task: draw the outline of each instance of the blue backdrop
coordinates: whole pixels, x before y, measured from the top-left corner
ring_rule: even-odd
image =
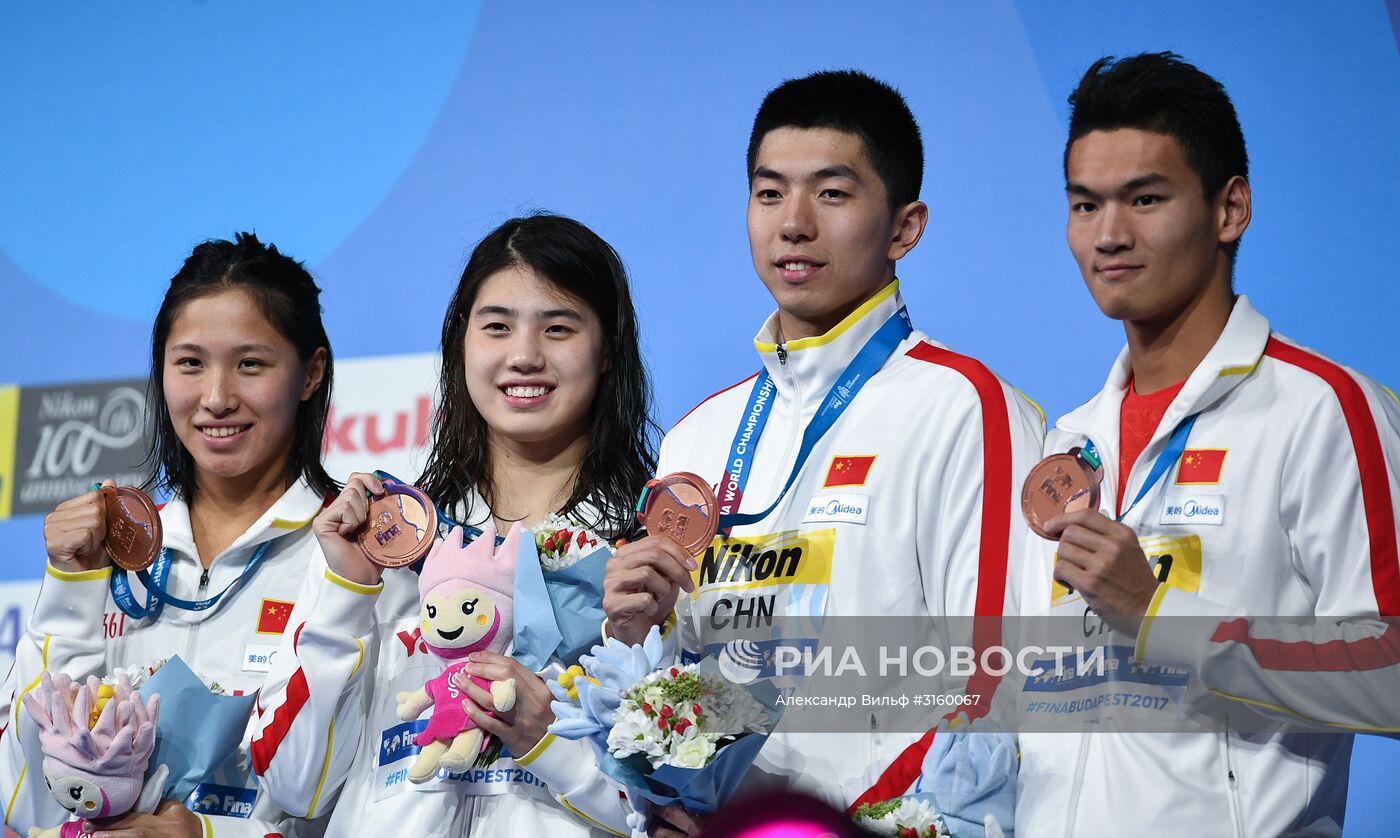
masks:
[[[1053,419],[1097,390],[1122,340],[1121,329],[1097,314],[1065,246],[1061,165],[1067,92],[1096,56],[1172,48],[1220,78],[1235,99],[1252,155],[1255,214],[1239,258],[1236,285],[1285,333],[1393,386],[1400,384],[1400,357],[1392,337],[1400,290],[1392,266],[1399,260],[1400,0],[1254,3],[1184,2],[1163,6],[1030,2],[835,4],[676,4],[246,2],[162,4],[9,3],[0,15],[0,268],[8,349],[0,358],[0,382],[30,384],[144,375],[150,322],[165,283],[196,241],[250,228],[308,263],[323,285],[330,337],[340,357],[432,351],[447,298],[471,244],[500,220],[539,207],[579,217],[615,244],[631,270],[664,426],[702,397],[755,369],[750,340],[772,303],[752,273],[744,230],[744,150],[751,117],[763,93],[780,80],[821,68],[859,67],[901,87],[925,131],[930,231],[899,273],[916,324],[953,348],[979,357],[1038,401]],[[1393,741],[1358,740],[1348,834],[1387,834],[1400,815],[1389,779],[1400,757]],[[0,542],[10,546],[0,579],[35,577],[42,554],[39,516],[0,521]],[[1081,324],[1078,342],[1045,346],[1032,339],[1044,317],[1069,317]]]

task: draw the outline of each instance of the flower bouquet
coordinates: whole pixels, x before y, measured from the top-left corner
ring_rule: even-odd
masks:
[[[1017,761],[1015,740],[1007,733],[960,731],[938,729],[924,757],[919,776],[904,796],[857,806],[852,814],[858,825],[876,834],[906,838],[999,838],[1012,832]]]
[[[605,540],[579,523],[559,515],[551,515],[533,529],[533,538],[522,539],[517,557],[513,656],[529,669],[540,672],[554,655],[571,665],[597,641],[600,626],[605,618],[601,605],[605,566],[613,551]]]
[[[593,746],[601,768],[626,788],[635,813],[628,820],[635,833],[644,829],[646,804],[679,805],[700,813],[712,813],[732,794],[764,743],[773,721],[769,710],[745,688],[724,679],[714,667],[703,664],[667,665],[658,628],[653,627],[643,644],[631,646],[610,638],[548,685],[557,700],[551,705],[557,717],[549,732],[567,739],[585,739]]]
[[[255,695],[231,695],[217,682],[204,680],[193,672],[180,657],[176,656],[149,667],[143,667],[141,693],[161,695],[160,719],[156,729],[157,738],[151,765],[165,765],[170,771],[163,797],[184,802],[206,775],[216,770],[237,751],[246,731]]]
[[[911,796],[858,806],[853,815],[857,825],[876,835],[904,838],[951,838],[951,834],[937,810],[927,799]]]

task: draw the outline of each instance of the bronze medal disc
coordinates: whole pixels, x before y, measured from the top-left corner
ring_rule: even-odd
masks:
[[[370,500],[367,523],[358,536],[360,546],[367,557],[376,564],[388,568],[403,567],[414,563],[428,553],[437,534],[438,522],[434,503],[415,487],[391,481],[383,481],[386,494]]]
[[[658,479],[648,481],[638,506],[638,518],[650,534],[664,536],[676,542],[692,556],[700,556],[716,535],[718,522],[717,503],[713,490],[703,479],[693,473],[677,472]]]
[[[150,567],[158,556],[162,542],[162,529],[158,511],[149,497],[141,490],[130,487],[108,487],[101,489],[105,508],[106,533],[104,543],[107,554],[116,566],[128,571],[137,571]]]
[[[1058,540],[1044,529],[1044,523],[1061,514],[1087,508],[1097,509],[1100,501],[1098,476],[1075,454],[1056,454],[1044,459],[1031,470],[1024,485],[1021,500],[1023,513],[1030,528],[1043,539]]]

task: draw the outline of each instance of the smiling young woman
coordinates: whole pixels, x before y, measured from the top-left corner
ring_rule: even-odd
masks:
[[[299,597],[296,621],[305,621],[294,645],[286,641],[264,695],[262,725],[254,745],[254,764],[270,793],[291,810],[304,810],[321,797],[341,796],[326,833],[338,837],[367,834],[583,836],[626,831],[627,805],[600,771],[585,744],[548,736],[551,696],[540,677],[508,656],[473,651],[468,673],[493,681],[516,680],[516,704],[490,718],[477,707],[489,698],[476,685],[466,688],[464,709],[479,727],[498,736],[507,753],[488,767],[414,778],[407,767],[416,751],[396,711],[398,698],[411,695],[442,668],[427,651],[427,632],[443,630],[419,623],[419,578],[409,569],[382,570],[368,561],[352,539],[367,519],[367,496],[384,493],[376,476],[357,473],[315,526],[328,565]],[[611,247],[583,224],[551,214],[510,220],[486,236],[474,249],[443,319],[440,395],[429,459],[417,486],[454,520],[505,533],[515,521],[531,527],[556,514],[608,541],[634,536],[633,503],[655,466],[648,380],[640,357],[636,322],[623,265]],[[544,670],[547,678],[561,669],[557,658]]]
[[[333,366],[315,282],[300,264],[248,233],[231,241],[210,241],[197,246],[171,282],[154,324],[147,418],[153,472],[146,488],[161,487],[172,495],[159,511],[164,538],[149,588],[113,568],[104,548],[106,524],[101,492],[91,491],[62,503],[44,521],[48,572],[5,691],[11,723],[0,738],[0,786],[10,827],[54,826],[69,818],[45,788],[38,751],[23,745],[30,722],[18,709],[16,689],[29,690],[44,669],[80,680],[126,667],[151,665],[177,654],[196,672],[239,694],[252,694],[264,685],[266,656],[274,647],[318,545],[308,525],[337,487],[320,464],[320,443],[329,403]],[[300,834],[304,824],[269,803],[247,771],[246,742],[191,795],[191,802],[165,801],[154,815],[134,814],[97,824],[97,832],[144,829],[153,834],[197,836],[216,829],[208,819],[218,817],[218,834]]]

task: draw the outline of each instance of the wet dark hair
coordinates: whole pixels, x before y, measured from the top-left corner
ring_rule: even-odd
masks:
[[[310,360],[318,348],[326,349],[324,377],[311,397],[299,404],[285,476],[288,485],[300,478],[321,495],[335,494],[340,489],[321,464],[322,441],[332,392],[333,364],[330,345],[321,319],[320,290],[302,264],[279,252],[273,244],[264,245],[253,233],[239,232],[234,241],[212,240],[197,245],[171,280],[152,329],[151,368],[148,386],[147,424],[151,442],[145,464],[153,470],[144,488],[165,487],[188,502],[194,499],[196,488],[194,460],[174,431],[164,392],[165,346],[176,318],[190,301],[233,290],[245,292],[274,329],[294,345],[303,363]]]
[[[487,424],[469,397],[465,376],[465,336],[473,305],[483,283],[494,274],[515,267],[526,267],[564,292],[583,301],[599,317],[604,341],[604,367],[589,415],[586,448],[569,497],[560,513],[581,518],[580,506],[587,503],[598,509],[596,519],[581,522],[610,539],[634,536],[638,530],[633,509],[643,484],[655,474],[655,445],[658,429],[650,417],[651,387],[639,350],[638,329],[624,266],[614,249],[583,224],[559,215],[540,213],[507,221],[484,237],[472,251],[444,318],[441,341],[442,364],[430,455],[417,485],[442,509],[466,507],[467,520],[474,520],[470,502],[474,489],[489,507],[493,504]]]
[[[1071,109],[1069,133],[1064,154],[1065,175],[1068,180],[1068,158],[1073,143],[1090,132],[1129,128],[1171,136],[1180,144],[1187,162],[1200,178],[1206,202],[1214,201],[1231,178],[1238,175],[1248,181],[1248,160],[1246,147],[1236,111],[1222,84],[1172,52],[1145,53],[1121,59],[1106,56],[1093,63],[1068,99]]]
[[[886,187],[891,212],[918,200],[922,181],[924,157],[920,131],[907,102],[895,88],[864,73],[852,70],[818,72],[802,78],[785,81],[767,94],[754,120],[747,151],[747,176],[751,185],[761,143],[769,132],[786,127],[805,129],[828,128],[860,136],[868,160]]]

